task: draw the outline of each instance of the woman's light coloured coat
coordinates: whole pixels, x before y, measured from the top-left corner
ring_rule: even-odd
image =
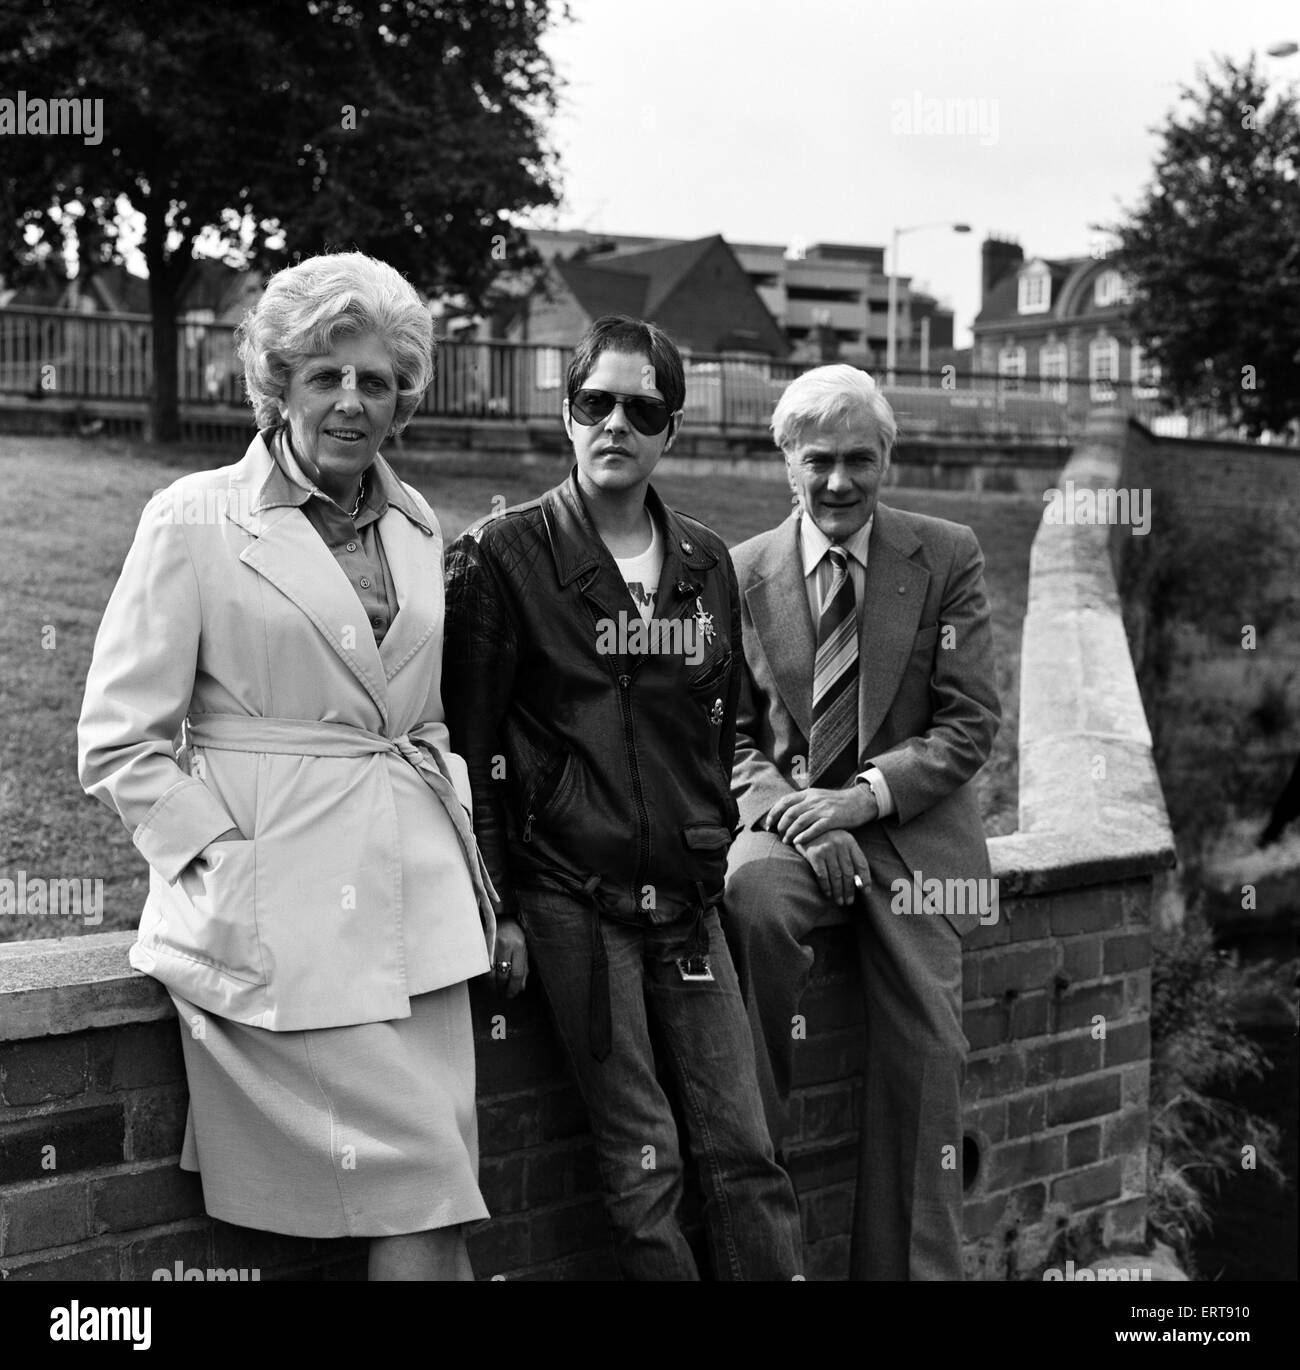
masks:
[[[391,502],[378,525],[400,609],[378,647],[356,594],[333,555],[299,509],[263,497],[274,462],[260,434],[236,466],[186,476],[150,500],[99,628],[79,729],[81,783],[119,813],[151,868],[150,889],[130,961],[202,1009],[261,1028],[284,1031],[407,1017],[410,997],[486,972],[494,938],[493,895],[467,824],[470,794],[463,760],[450,751],[441,698],[443,595],[441,532],[425,500],[407,486],[412,516]],[[186,718],[192,722],[196,744],[177,750]],[[243,836],[201,851],[231,827]]]

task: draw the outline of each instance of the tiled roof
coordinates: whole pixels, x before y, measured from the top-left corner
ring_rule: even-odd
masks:
[[[784,355],[787,349],[783,334],[723,236],[714,235],[692,241],[664,243],[607,254],[556,259],[551,266],[590,320],[612,312],[655,321],[689,347],[712,351],[724,346]],[[708,302],[716,304],[711,315]]]
[[[636,317],[643,316],[649,282],[647,276],[608,269],[604,263],[598,265],[562,260],[555,263],[555,270],[589,317],[595,319],[607,314],[624,314]]]
[[[647,315],[652,315],[717,242],[723,241],[720,235],[685,242],[668,244],[658,247],[620,253],[614,256],[599,259],[599,265],[611,271],[634,274],[647,280],[644,308]]]

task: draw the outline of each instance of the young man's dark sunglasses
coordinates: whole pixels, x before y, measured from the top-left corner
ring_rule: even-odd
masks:
[[[605,420],[617,404],[621,403],[628,421],[637,432],[647,436],[659,435],[667,427],[670,419],[670,412],[662,400],[641,395],[618,394],[598,389],[580,389],[571,400],[571,414],[586,427]]]

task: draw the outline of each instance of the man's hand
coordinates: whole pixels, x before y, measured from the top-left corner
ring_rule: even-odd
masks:
[[[794,843],[801,846],[834,830],[853,830],[874,819],[878,814],[879,808],[868,785],[862,784],[843,789],[810,788],[783,796],[777,800],[767,815],[766,826],[769,831],[776,831],[787,844]]]
[[[510,918],[498,919],[493,967],[489,974],[494,987],[508,998],[513,998],[525,988],[529,967],[525,936],[518,922]],[[510,967],[507,971],[499,969],[506,964]]]
[[[799,844],[798,848],[811,867],[825,897],[841,905],[851,905],[855,896],[854,876],[859,876],[864,886],[869,880],[869,865],[857,843],[846,830],[833,830],[819,838]]]

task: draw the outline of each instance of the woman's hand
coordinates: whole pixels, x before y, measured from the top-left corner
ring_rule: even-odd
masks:
[[[510,918],[498,919],[495,953],[491,977],[496,989],[508,998],[513,998],[525,988],[528,976],[528,955],[524,933],[518,922]]]
[[[211,848],[218,843],[244,840],[242,833],[236,828],[230,828],[223,832],[202,848],[177,877],[180,887],[192,901],[201,897],[204,892],[203,866],[212,866]]]
[[[235,841],[244,841],[242,833],[236,828],[230,828],[220,834],[203,847],[190,864],[191,869],[201,862],[211,863],[212,859],[210,855],[211,847],[219,843]]]

